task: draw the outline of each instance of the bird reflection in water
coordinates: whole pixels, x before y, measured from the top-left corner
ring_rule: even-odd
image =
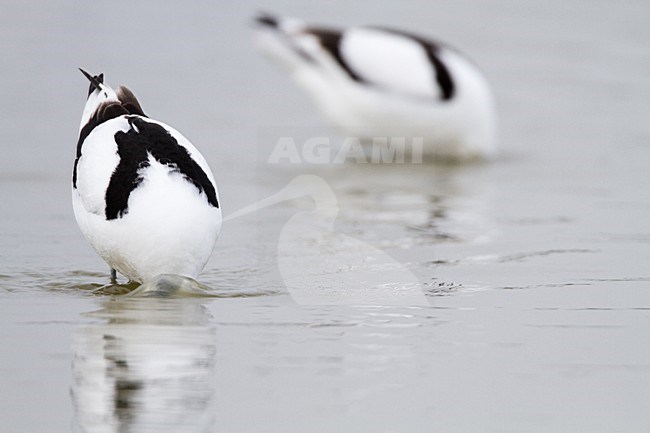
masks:
[[[78,328],[73,338],[73,376],[71,393],[75,414],[75,432],[158,432],[198,432],[211,431],[214,423],[215,364],[216,348],[215,329],[202,299],[184,297],[180,298],[143,297],[121,297],[103,301],[101,309],[85,314],[95,322]]]

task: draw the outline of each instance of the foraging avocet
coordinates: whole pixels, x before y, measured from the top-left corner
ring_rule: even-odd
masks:
[[[205,159],[189,141],[172,127],[146,116],[133,93],[122,85],[115,91],[103,82],[103,74],[93,76],[81,70],[91,83],[81,121],[72,181],[72,198],[75,217],[83,234],[100,256],[113,268],[131,280],[139,282],[149,281],[159,274],[174,274],[196,278],[210,257],[221,228],[222,216],[214,177]]]
[[[496,116],[492,92],[486,78],[476,66],[457,51],[444,44],[436,42],[402,31],[376,26],[354,27],[342,30],[307,25],[298,20],[263,14],[257,17],[256,41],[259,49],[285,66],[295,80],[309,95],[327,119],[345,133],[368,141],[375,137],[404,137],[421,138],[425,157],[441,159],[460,160],[489,157],[495,153]]]

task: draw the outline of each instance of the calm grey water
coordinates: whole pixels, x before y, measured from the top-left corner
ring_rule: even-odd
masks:
[[[1,433],[116,432],[648,432],[650,427],[650,83],[650,7],[647,1],[448,1],[304,3],[286,0],[272,4],[193,2],[163,6],[156,2],[106,4],[3,2],[0,8],[0,96],[0,419]],[[268,164],[267,159],[278,136],[324,136],[339,140],[288,78],[251,49],[248,20],[261,7],[323,23],[389,23],[439,37],[466,51],[487,72],[499,100],[502,154],[495,163],[455,168],[422,165]],[[226,215],[281,191],[298,177],[303,198],[283,201],[225,223],[217,248],[201,277],[214,297],[128,298],[93,291],[108,282],[107,266],[95,255],[76,227],[70,204],[69,182],[79,119],[87,88],[77,66],[133,88],[149,115],[172,124],[200,147],[216,174]],[[381,297],[364,298],[374,277],[385,283]]]

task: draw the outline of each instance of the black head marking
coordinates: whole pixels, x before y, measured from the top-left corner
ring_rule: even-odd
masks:
[[[159,162],[168,166],[180,174],[204,194],[209,204],[215,208],[219,207],[215,188],[205,172],[191,157],[186,149],[178,144],[177,140],[159,124],[149,122],[138,116],[131,116],[127,119],[132,127],[128,132],[118,131],[114,137],[117,144],[120,161],[112,175],[105,196],[106,206],[105,215],[107,220],[117,219],[128,213],[128,200],[130,195],[143,181],[139,171],[149,166],[149,154]]]

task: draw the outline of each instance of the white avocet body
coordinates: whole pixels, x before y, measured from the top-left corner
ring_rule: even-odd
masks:
[[[72,198],[75,217],[83,234],[98,254],[113,268],[132,281],[145,282],[160,274],[173,274],[196,278],[202,270],[210,257],[221,228],[222,217],[215,179],[205,159],[186,138],[170,126],[147,117],[132,92],[121,85],[116,92],[103,82],[103,74],[94,77],[84,73],[91,82],[88,98],[82,117],[73,174]]]
[[[325,117],[345,134],[369,141],[376,137],[403,137],[423,140],[424,158],[440,160],[464,160],[491,157],[496,151],[496,115],[492,91],[482,72],[469,60],[457,51],[444,44],[428,40],[406,32],[380,27],[353,27],[342,30],[307,25],[298,20],[265,14],[257,17],[256,42],[261,51],[285,66],[293,78],[310,97]]]

